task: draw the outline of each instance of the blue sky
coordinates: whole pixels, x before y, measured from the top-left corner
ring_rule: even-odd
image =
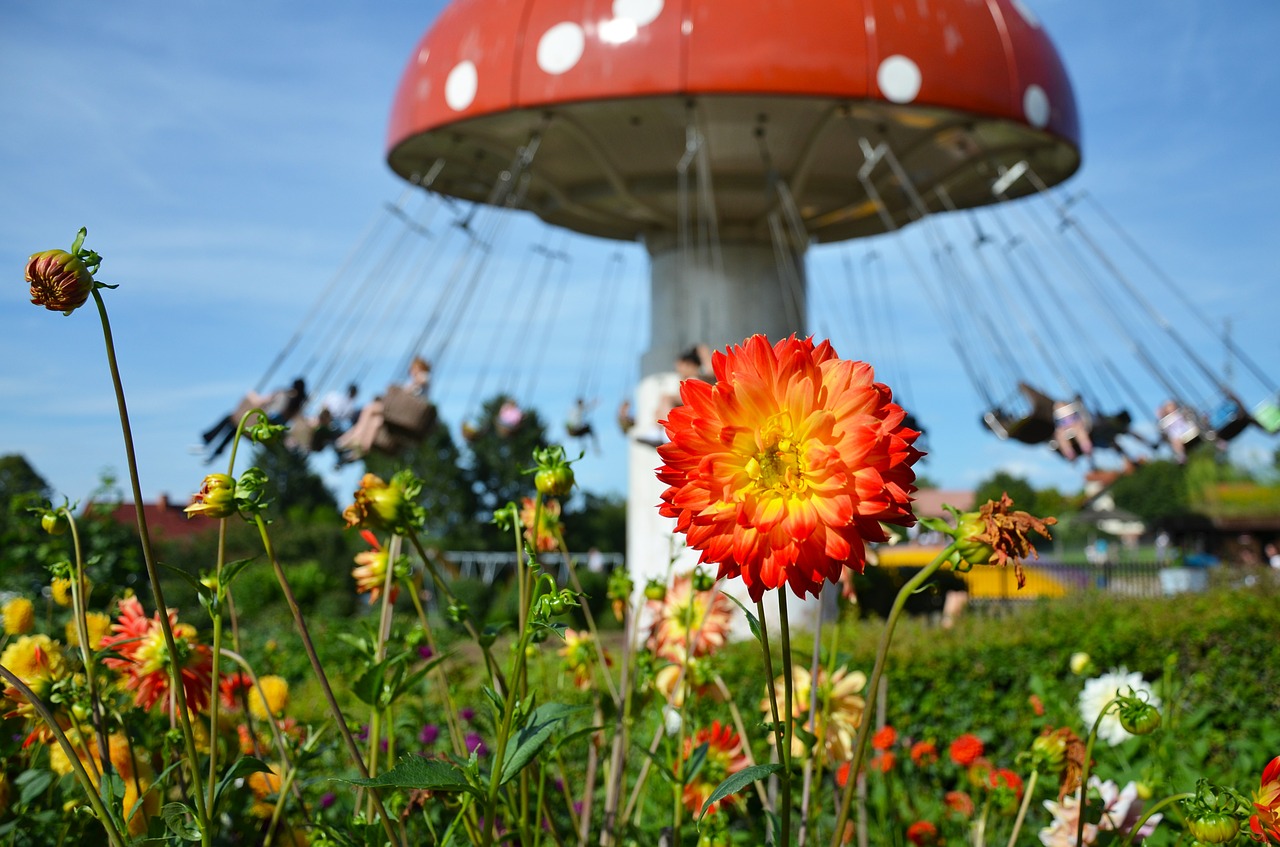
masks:
[[[382,162],[387,110],[405,61],[442,3],[218,2],[41,3],[17,0],[0,11],[0,107],[7,129],[0,137],[0,265],[10,269],[10,283],[0,287],[0,453],[23,453],[60,494],[87,497],[104,467],[123,473],[124,459],[96,317],[88,308],[68,318],[29,306],[20,270],[31,251],[68,246],[79,225],[105,259],[100,277],[122,287],[107,294],[139,448],[144,497],[187,498],[207,469],[186,448],[262,376],[344,260],[404,187]],[[1057,44],[1075,87],[1084,133],[1084,166],[1068,187],[1097,199],[1186,291],[1197,313],[1217,327],[1229,320],[1234,340],[1270,373],[1280,375],[1274,240],[1280,229],[1280,172],[1274,158],[1280,7],[1268,0],[1222,4],[1178,0],[1027,0]],[[429,346],[446,345],[433,386],[445,419],[455,426],[484,397],[506,385],[531,394],[544,417],[557,426],[584,381],[595,388],[603,450],[580,464],[580,477],[589,490],[625,492],[623,444],[611,416],[635,375],[643,339],[645,259],[639,248],[555,233],[515,215],[489,270],[496,279],[533,279],[544,270],[529,245],[544,244],[571,257],[548,270],[565,288],[552,319],[518,320],[549,302],[513,303],[514,289],[494,288],[485,314],[451,336],[434,335]],[[960,369],[923,291],[901,262],[901,242],[879,239],[813,250],[809,268],[820,320],[843,356],[869,357],[885,377],[904,374],[932,453],[920,470],[946,487],[969,487],[998,468],[1076,491],[1082,472],[1044,450],[999,442],[977,424],[984,406]],[[895,346],[864,338],[850,301],[822,299],[839,286],[846,261],[860,274],[876,265],[880,256],[893,291]],[[391,379],[417,328],[399,327],[361,340],[366,391]],[[1166,302],[1135,268],[1134,276],[1212,366],[1222,369],[1222,349],[1181,306]],[[590,328],[598,308],[594,282],[614,272],[623,284],[600,343]],[[1255,433],[1232,447],[1242,462],[1269,457],[1275,441]],[[1233,383],[1247,401],[1261,400],[1264,388],[1236,365]],[[1094,351],[1129,371],[1133,357],[1113,339]],[[355,475],[331,473],[327,457],[320,465],[343,498]],[[1139,392],[1156,404],[1161,391],[1138,374]],[[333,349],[332,338],[306,338],[316,356]],[[1106,325],[1105,315],[1081,305],[1088,326]],[[967,237],[961,223],[940,223],[959,244]],[[292,378],[288,363],[274,383]]]

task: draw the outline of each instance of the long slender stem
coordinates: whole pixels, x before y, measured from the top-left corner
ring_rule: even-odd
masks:
[[[792,796],[792,740],[794,729],[793,696],[794,684],[786,591],[783,587],[777,591],[784,687],[784,705],[783,709],[785,728],[782,762],[784,767],[781,774],[782,800],[780,804],[780,813],[782,840],[783,845],[790,845],[790,835]],[[816,680],[811,680],[810,698],[815,698],[817,693]]]
[[[874,668],[866,690],[871,693],[877,690],[887,661],[888,650],[896,624],[907,601],[949,558],[955,548],[954,542],[940,552],[935,558],[900,589],[891,608],[878,646]],[[865,753],[866,743],[869,736],[870,722],[864,719],[860,725],[855,742],[848,780],[841,799],[839,812],[830,847],[838,847],[851,809],[857,778]]]
[[[817,630],[813,636],[813,641],[810,666],[810,689],[809,708],[805,727],[810,733],[814,733],[818,697],[814,695],[817,690],[820,666],[820,654],[824,604],[820,598],[819,605]],[[810,826],[810,818],[814,771],[815,756],[806,757],[804,765],[799,829],[797,842],[799,847],[806,847]]]
[[[787,758],[783,751],[783,746],[785,739],[785,730],[779,733],[779,725],[781,721],[777,699],[777,694],[768,635],[768,631],[763,601],[759,600],[757,604],[763,660],[765,667],[767,692],[773,720],[770,731],[777,753],[779,762],[783,763],[783,770],[785,775]],[[779,802],[778,810],[781,817],[783,804]],[[789,773],[784,778],[789,780]]]
[[[1111,709],[1114,706],[1121,702],[1121,697],[1116,697],[1106,703],[1097,716],[1088,735],[1079,791],[1078,817],[1076,837],[1077,844],[1082,842],[1085,814],[1085,810],[1088,794],[1088,782],[1090,774],[1092,759],[1092,754],[1101,722]]]
[[[66,518],[71,531],[73,541],[75,574],[72,585],[73,615],[83,663],[90,702],[90,716],[103,769],[110,769],[109,742],[106,734],[96,680],[96,669],[92,657],[93,645],[89,644],[86,611],[86,585],[81,544],[74,515],[65,507],[59,510]]]
[[[1128,847],[1147,821],[1162,809],[1180,800],[1190,799],[1195,796],[1195,792],[1184,792],[1172,795],[1163,799],[1145,810],[1143,814],[1126,833],[1124,840],[1120,842],[1119,847]]]
[[[370,774],[335,696],[316,651],[308,629],[288,579],[275,553],[265,523],[260,515],[255,515],[254,519],[267,555],[271,563],[294,620],[315,676],[320,685],[331,714],[351,758],[362,778],[368,779]],[[386,833],[392,844],[401,843],[376,788],[370,788],[370,794]]]
[[[209,760],[206,802],[211,814],[216,814],[214,807],[218,767],[217,745],[220,699],[220,672],[223,629],[223,599],[227,596],[226,589],[222,584],[225,559],[226,519],[219,519],[217,553],[213,588],[215,597],[212,620],[212,653],[213,657],[209,701]]]
[[[1022,826],[1031,801],[1038,777],[1038,770],[1033,768],[1027,781],[1021,803],[1006,847],[1015,847]]]
[[[621,707],[621,695],[609,672],[603,646],[596,623],[588,602],[584,601],[580,606],[597,654],[598,665],[606,682],[611,698],[617,707]],[[570,556],[561,529],[557,527],[556,538],[573,589],[581,595],[585,593],[577,574],[576,563]]]
[[[167,651],[171,687],[174,692],[193,786],[197,789],[193,792],[202,845],[210,847],[212,840],[209,817],[203,794],[198,788],[200,781],[196,743],[186,700],[177,648],[152,547],[141,490],[135,450],[124,392],[118,366],[110,323],[101,293],[95,288],[92,292],[99,314],[104,336],[107,358],[116,397],[135,509],[135,516],[145,564]]]
[[[79,755],[65,734],[47,705],[15,674],[3,665],[0,665],[0,677],[12,685],[37,712],[51,731],[69,762],[96,815],[102,824],[113,847],[124,847],[125,841],[116,827],[115,821],[106,808]]]

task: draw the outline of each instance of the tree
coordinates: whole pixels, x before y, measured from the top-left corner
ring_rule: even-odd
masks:
[[[319,510],[331,514],[338,509],[337,501],[322,479],[309,468],[307,456],[277,441],[257,445],[253,455],[253,463],[265,473],[269,481],[268,491],[272,501],[270,511],[274,516],[289,513],[300,516],[309,516]]]
[[[1037,494],[1033,486],[1026,480],[1003,471],[998,471],[993,476],[979,484],[975,491],[975,503],[980,505],[990,500],[999,500],[1002,494],[1007,493],[1012,500],[1016,509],[1037,515]]]
[[[532,477],[525,471],[532,467],[534,450],[549,446],[545,426],[534,408],[523,409],[519,422],[514,427],[502,424],[498,416],[505,403],[515,402],[505,395],[497,395],[484,404],[480,418],[475,427],[474,436],[468,439],[470,457],[466,467],[477,499],[481,519],[487,520],[494,510],[509,502],[519,503],[522,498],[533,493]]]
[[[462,455],[445,422],[438,418],[421,442],[397,457],[374,453],[365,458],[365,468],[386,480],[403,468],[409,468],[422,482],[422,491],[419,500],[426,512],[426,533],[430,543],[454,549],[469,549],[478,545],[481,534],[477,525],[478,500],[470,479],[462,465]]]
[[[1140,466],[1132,473],[1119,478],[1109,490],[1118,507],[1134,513],[1150,524],[1158,524],[1186,514],[1190,511],[1186,467],[1170,461],[1151,461]]]
[[[618,496],[602,496],[587,492],[583,492],[581,505],[564,513],[565,541],[570,550],[580,552],[594,547],[602,551],[625,551],[626,539],[626,498]]]

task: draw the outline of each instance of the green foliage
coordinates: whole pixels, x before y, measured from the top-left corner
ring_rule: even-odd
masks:
[[[1190,511],[1186,467],[1170,461],[1152,461],[1138,467],[1133,473],[1123,476],[1111,487],[1110,492],[1118,507],[1132,512],[1150,524],[1158,524],[1185,516]]]
[[[533,451],[549,446],[544,424],[534,408],[524,409],[520,424],[513,430],[505,429],[498,421],[499,410],[510,398],[500,394],[486,402],[475,426],[475,436],[469,442],[468,474],[477,497],[482,520],[506,502],[519,503],[522,497],[531,496],[533,485],[532,478],[524,471],[532,466]]]
[[[390,457],[375,452],[364,459],[366,468],[384,479],[389,479],[401,468],[409,468],[422,483],[419,501],[426,513],[424,534],[426,542],[454,549],[473,549],[479,544],[480,530],[474,518],[478,511],[477,497],[463,464],[462,456],[447,427],[443,421],[438,421],[420,442],[400,456]]]
[[[1007,493],[1012,500],[1016,509],[1039,515],[1040,511],[1037,492],[1027,480],[1012,475],[1004,471],[998,471],[991,477],[979,483],[975,490],[975,504],[981,504],[991,500],[999,500],[1002,494]]]
[[[311,470],[306,455],[289,448],[278,439],[255,447],[251,464],[261,470],[267,478],[267,498],[270,502],[268,513],[273,519],[287,514],[299,520],[316,513],[332,513],[337,510],[338,504],[333,494],[318,475]]]

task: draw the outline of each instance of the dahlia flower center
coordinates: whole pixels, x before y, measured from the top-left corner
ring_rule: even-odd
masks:
[[[762,488],[786,495],[800,493],[807,488],[805,463],[800,451],[800,445],[791,434],[790,427],[774,426],[766,428],[764,449],[749,461],[747,470],[753,481]]]

